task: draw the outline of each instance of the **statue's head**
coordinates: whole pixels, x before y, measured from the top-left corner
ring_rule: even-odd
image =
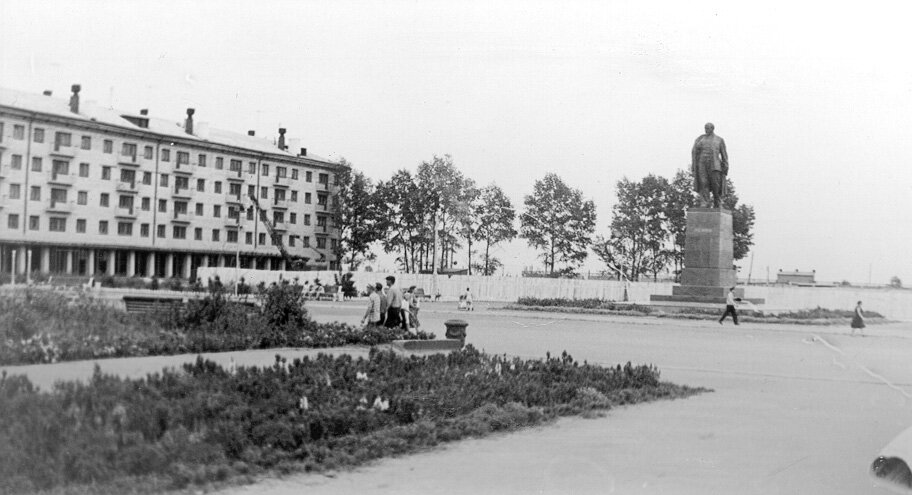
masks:
[[[714,130],[714,125],[711,123],[706,123],[704,127],[706,135],[707,134],[712,134]]]

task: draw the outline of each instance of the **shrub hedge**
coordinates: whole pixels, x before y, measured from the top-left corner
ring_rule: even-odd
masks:
[[[360,328],[340,323],[319,324],[310,319],[298,287],[290,285],[277,285],[266,289],[260,294],[261,304],[257,309],[229,301],[221,290],[213,290],[207,297],[190,301],[186,307],[178,310],[168,306],[151,314],[129,314],[81,294],[74,301],[50,291],[24,291],[13,296],[0,299],[0,365],[47,363],[72,360],[224,351],[281,347],[335,347],[347,345],[374,345],[404,338],[433,339],[435,334],[423,332],[410,333],[406,330],[371,327]]]
[[[664,398],[685,397],[704,390],[659,382],[659,371],[651,366],[621,366],[604,368],[574,361],[568,354],[536,361],[485,355],[470,347],[461,351],[424,357],[401,357],[391,352],[371,351],[368,359],[326,355],[289,362],[277,356],[273,367],[228,370],[201,358],[179,371],[169,370],[132,381],[96,372],[89,383],[60,382],[49,392],[37,391],[25,377],[1,375],[0,387],[0,493],[68,486],[123,483],[126,476],[135,478],[140,486],[177,488],[267,470],[324,470],[356,465],[375,458],[405,453],[461,438],[541,423],[557,416]]]

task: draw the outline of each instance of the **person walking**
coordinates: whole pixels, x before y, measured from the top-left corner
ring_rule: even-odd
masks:
[[[411,324],[411,327],[416,329],[420,328],[420,323],[418,318],[418,314],[420,307],[420,299],[415,293],[416,286],[411,286],[408,291],[409,295],[410,295],[408,308],[409,312],[409,320]]]
[[[388,306],[385,327],[390,328],[401,327],[402,323],[401,315],[403,299],[401,291],[395,284],[396,280],[394,276],[386,276]]]
[[[375,283],[375,291],[378,296],[380,300],[380,304],[379,308],[380,312],[379,325],[383,326],[385,324],[388,307],[388,300],[383,287],[382,283]]]
[[[735,297],[734,293],[735,287],[731,287],[726,297],[726,307],[725,311],[722,316],[718,321],[721,326],[725,318],[730,314],[731,314],[735,325],[739,325],[737,312],[735,306],[736,302],[740,302],[742,299]]]
[[[863,330],[865,327],[864,319],[865,319],[862,307],[862,301],[858,301],[856,306],[854,310],[854,314],[851,323],[851,335],[855,336],[854,335],[857,328],[863,338],[864,335]]]
[[[472,293],[470,287],[467,287],[465,295],[466,310],[468,311],[472,311],[474,310]]]
[[[380,308],[381,302],[380,297],[377,293],[375,288],[372,284],[367,286],[368,294],[368,305],[364,316],[361,321],[362,325],[378,326],[380,323]]]

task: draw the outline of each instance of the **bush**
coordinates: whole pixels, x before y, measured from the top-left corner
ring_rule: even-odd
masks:
[[[654,367],[630,365],[605,368],[577,362],[567,354],[535,361],[485,355],[470,347],[458,352],[421,357],[401,357],[391,352],[372,351],[367,359],[325,355],[289,362],[277,356],[273,367],[228,370],[201,358],[179,371],[169,370],[134,381],[100,374],[98,369],[89,383],[60,382],[49,392],[39,392],[23,377],[0,376],[0,482],[0,491],[115,482],[129,475],[169,480],[172,488],[213,481],[259,469],[288,470],[296,464],[304,469],[319,470],[355,465],[383,456],[402,454],[457,439],[538,424],[557,416],[607,408],[617,404],[686,396],[702,391],[659,382],[659,372]]]

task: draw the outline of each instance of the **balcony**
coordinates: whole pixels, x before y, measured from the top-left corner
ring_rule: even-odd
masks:
[[[274,203],[272,205],[273,209],[286,209],[286,211],[289,207],[289,201],[286,199],[281,199],[275,198],[272,203]]]
[[[193,172],[193,167],[188,163],[175,163],[172,169],[172,173],[180,175],[192,176]]]
[[[121,154],[118,158],[118,165],[134,167],[139,167],[140,165],[137,160],[137,155],[135,154],[129,155],[125,155]]]
[[[224,217],[223,224],[225,228],[243,228],[244,223],[246,220],[242,218],[238,217]]]
[[[240,193],[234,194],[230,193],[226,193],[228,194],[225,194],[225,202],[229,204],[242,204],[242,197]]]
[[[189,224],[195,217],[195,215],[187,212],[182,212],[174,211],[170,220],[172,223],[181,224]]]
[[[276,175],[274,178],[274,183],[275,187],[286,187],[284,188],[290,187],[291,183],[291,180],[286,176],[281,176]]]
[[[66,201],[56,201],[52,199],[48,203],[46,210],[49,213],[63,213],[67,214],[72,213],[74,209],[74,205],[70,202]]]
[[[227,180],[235,182],[244,182],[245,178],[241,170],[240,169],[236,170],[229,170],[227,173]]]
[[[130,193],[134,194],[138,193],[137,187],[135,182],[127,182],[121,181],[116,184],[116,191],[120,193]]]
[[[175,184],[173,191],[172,197],[176,198],[191,199],[192,197],[192,190],[188,187],[179,187]]]
[[[118,206],[115,213],[115,217],[122,219],[137,219],[135,206]]]
[[[276,231],[281,231],[286,232],[290,230],[291,230],[291,226],[288,222],[282,221],[284,222],[274,222],[273,225],[273,229]]]
[[[47,181],[49,185],[62,186],[73,186],[75,181],[75,177],[67,174],[62,174],[52,173],[50,178]]]
[[[55,142],[53,151],[48,154],[55,157],[70,158],[74,158],[75,154],[71,146],[65,146]]]

